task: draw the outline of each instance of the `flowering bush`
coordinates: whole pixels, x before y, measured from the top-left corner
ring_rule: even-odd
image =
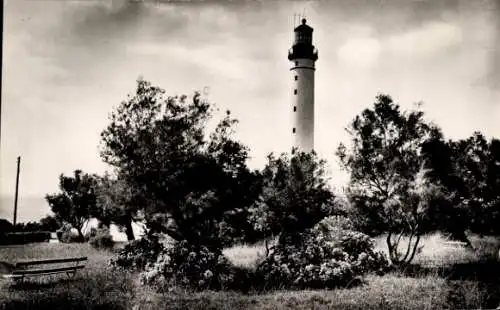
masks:
[[[349,259],[354,265],[357,272],[363,273],[373,271],[383,273],[387,269],[389,262],[387,258],[383,252],[375,250],[374,240],[367,235],[361,232],[353,230],[353,225],[348,218],[331,216],[326,218],[317,224],[312,230],[313,234],[322,235],[328,240],[333,242],[349,255]]]
[[[113,267],[134,270],[144,270],[148,264],[155,262],[160,254],[164,251],[164,245],[159,240],[157,236],[152,236],[146,237],[128,243],[125,247],[118,251],[117,255],[113,257],[110,263]]]
[[[317,288],[345,286],[357,280],[364,274],[371,271],[383,272],[388,265],[388,261],[383,253],[375,251],[373,242],[368,236],[358,232],[336,228],[328,229],[328,224],[331,219],[327,218],[311,229],[300,234],[299,242],[283,244],[279,243],[273,247],[270,255],[259,266],[257,270],[258,276],[271,287],[282,286],[302,288],[307,287]]]
[[[221,250],[213,250],[201,245],[198,246],[190,245],[185,241],[181,241],[170,248],[165,249],[158,257],[155,263],[149,265],[141,275],[141,279],[142,283],[154,286],[161,290],[171,288],[177,286],[198,290],[209,289],[223,289],[234,288],[237,279],[240,278],[239,274],[225,257]]]
[[[71,225],[67,224],[64,224],[61,228],[56,231],[56,235],[58,239],[61,243],[65,243],[82,242],[82,241],[79,235],[73,230]]]

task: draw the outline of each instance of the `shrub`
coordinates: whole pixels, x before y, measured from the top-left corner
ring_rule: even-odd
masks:
[[[161,290],[177,287],[182,287],[195,290],[201,290],[210,289],[215,290],[240,288],[248,282],[247,273],[240,269],[238,270],[234,268],[223,254],[221,250],[215,249],[211,249],[202,245],[189,245],[186,240],[177,243],[160,254],[156,262],[148,267],[141,277],[142,283],[154,286]]]
[[[362,272],[371,270],[383,272],[388,263],[388,262],[385,256],[382,252],[375,251],[375,241],[367,235],[361,232],[353,230],[353,224],[348,218],[331,216],[326,218],[317,224],[312,230],[313,234],[318,235],[322,234],[328,240],[330,240],[342,248],[342,250],[349,254],[349,257],[352,262],[356,262],[356,266],[360,267]]]
[[[332,216],[326,218],[321,221],[312,229],[312,233],[317,236],[322,235],[329,240],[338,246],[349,255],[349,259],[354,265],[355,271],[362,273],[373,271],[380,273],[384,273],[387,269],[389,262],[387,258],[383,252],[375,250],[375,241],[367,235],[361,232],[354,230],[354,224],[349,218],[345,217]]]
[[[6,233],[1,235],[0,240],[0,244],[7,245],[17,245],[31,243],[44,242],[48,242],[50,239],[50,232],[44,231],[35,231],[31,232],[20,232]]]
[[[296,238],[294,243],[278,243],[272,249],[271,253],[257,268],[258,277],[270,287],[283,286],[301,288],[330,288],[349,285],[348,284],[358,282],[363,274],[373,271],[381,273],[385,271],[388,265],[387,259],[383,253],[374,251],[374,242],[366,235],[362,233],[331,226],[335,221],[331,218],[326,218],[310,230],[300,234],[300,238]]]
[[[143,271],[147,265],[156,261],[160,253],[164,251],[165,247],[159,240],[158,236],[144,236],[143,238],[132,241],[123,248],[112,258],[110,263],[113,267],[121,269],[138,270]]]
[[[4,219],[0,219],[0,234],[9,233],[7,232],[11,232],[15,229],[14,228],[13,224],[8,221],[9,220]]]
[[[58,230],[56,232],[57,237],[60,242],[65,243],[81,242],[82,241],[80,237],[79,237],[77,233],[73,232],[71,225],[65,224]]]
[[[109,228],[92,228],[88,237],[88,241],[90,245],[97,249],[112,249],[114,245],[114,241],[110,233]]]
[[[360,232],[344,230],[339,236],[338,244],[341,246],[342,250],[349,254],[349,259],[353,266],[354,270],[358,273],[362,274],[370,272],[375,272],[381,275],[386,272],[389,265],[389,261],[383,252],[374,250],[374,241],[368,236]]]

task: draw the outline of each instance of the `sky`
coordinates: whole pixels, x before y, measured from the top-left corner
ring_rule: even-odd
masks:
[[[98,155],[99,135],[108,123],[108,114],[133,92],[137,78],[141,77],[165,89],[168,95],[188,94],[205,89],[207,98],[222,110],[229,109],[240,122],[237,128],[237,138],[250,147],[250,167],[261,168],[268,153],[289,151],[291,146],[291,82],[287,52],[293,43],[294,13],[305,13],[309,25],[314,28],[313,41],[319,52],[315,76],[315,150],[328,161],[333,184],[341,186],[347,177],[340,169],[334,154],[339,143],[349,141],[344,129],[355,115],[371,105],[378,93],[389,94],[404,109],[414,108],[417,102],[422,102],[427,119],[439,125],[448,139],[465,138],[477,130],[489,137],[500,137],[500,0],[456,0],[426,1],[422,0],[258,1],[163,3],[159,0],[128,2],[123,0],[83,1],[65,1],[5,0],[4,11],[0,169],[0,217],[11,217],[16,174],[16,158],[21,155],[20,200],[19,217],[27,221],[48,214],[48,207],[43,201],[44,194],[57,192],[58,176],[79,169],[91,173],[101,173],[107,169]]]

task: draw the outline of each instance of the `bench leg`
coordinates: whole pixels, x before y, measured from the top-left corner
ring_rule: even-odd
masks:
[[[69,272],[68,273],[68,277],[71,273],[71,278],[74,278],[76,274],[77,270],[77,268],[79,265],[79,261],[76,261],[74,267],[76,268],[73,271]]]

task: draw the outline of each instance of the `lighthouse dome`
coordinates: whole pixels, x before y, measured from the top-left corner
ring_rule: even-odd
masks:
[[[299,44],[303,43],[308,44],[312,44],[312,38],[313,28],[306,24],[306,19],[302,19],[302,24],[298,26],[294,29],[295,35],[295,44]]]

